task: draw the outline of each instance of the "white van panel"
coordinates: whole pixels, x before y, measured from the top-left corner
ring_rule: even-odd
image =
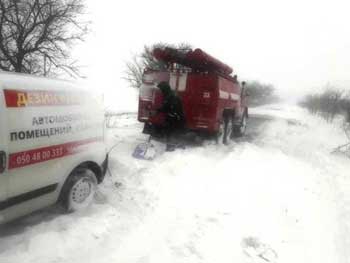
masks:
[[[2,92],[0,92],[0,147],[0,152],[7,152],[7,140],[5,136],[7,127],[6,126],[5,122],[6,117],[4,114],[4,98]],[[8,196],[8,180],[7,171],[5,170],[4,172],[0,173],[0,203],[1,203],[5,202]],[[0,223],[5,220],[4,219],[0,212]],[[0,91],[2,86],[1,81],[0,83]]]
[[[57,200],[60,190],[65,180],[72,170],[80,164],[88,161],[101,165],[106,156],[106,149],[104,143],[104,119],[102,105],[95,100],[92,95],[69,82],[39,78],[24,75],[0,73],[0,80],[3,84],[0,88],[2,106],[0,115],[1,121],[0,151],[2,139],[8,153],[7,190],[6,198],[14,202],[19,198],[28,198],[25,202],[9,206],[6,210],[8,218],[12,218],[51,204]],[[30,199],[31,193],[40,193],[42,197]],[[5,197],[6,190],[1,188],[1,180],[0,182],[0,190]]]

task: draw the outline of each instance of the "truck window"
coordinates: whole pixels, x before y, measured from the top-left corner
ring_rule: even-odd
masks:
[[[144,100],[152,101],[153,97],[153,91],[155,88],[156,87],[152,84],[147,84],[143,83],[140,88],[140,97],[143,101]]]

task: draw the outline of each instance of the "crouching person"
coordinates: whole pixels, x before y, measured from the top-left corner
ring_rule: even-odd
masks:
[[[159,88],[162,93],[163,97],[163,101],[162,106],[157,111],[165,114],[165,119],[164,130],[166,138],[167,147],[166,151],[173,151],[177,145],[173,141],[174,135],[184,130],[185,124],[185,119],[181,100],[171,89],[170,85],[166,82],[160,82],[157,87]]]

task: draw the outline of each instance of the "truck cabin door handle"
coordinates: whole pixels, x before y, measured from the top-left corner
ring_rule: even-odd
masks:
[[[4,151],[0,151],[0,175],[2,172],[3,174],[6,168],[6,153]]]

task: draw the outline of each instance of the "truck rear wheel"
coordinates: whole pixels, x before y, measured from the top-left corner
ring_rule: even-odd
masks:
[[[69,212],[79,211],[84,209],[88,207],[93,201],[97,188],[97,179],[95,175],[91,170],[84,168],[79,168],[70,175],[66,181],[62,189],[61,196],[62,204],[65,210]]]
[[[220,125],[219,130],[216,137],[217,143],[222,142],[223,144],[227,144],[229,139],[231,139],[233,130],[233,121],[232,116],[228,115],[224,116],[223,115],[223,119]]]
[[[247,115],[248,114],[244,113],[241,120],[240,124],[238,125],[233,126],[233,131],[232,135],[235,137],[241,137],[245,134],[246,130],[247,122]]]

